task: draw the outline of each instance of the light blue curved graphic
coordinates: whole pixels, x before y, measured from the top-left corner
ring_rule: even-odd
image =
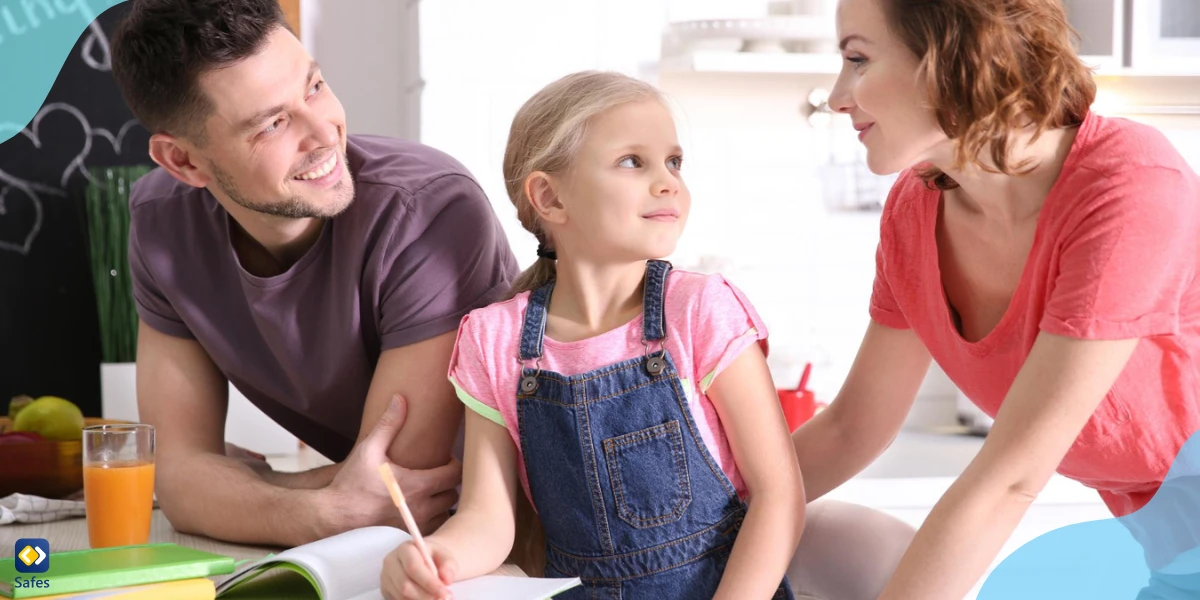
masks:
[[[0,89],[0,144],[10,139],[28,125],[43,104],[69,53],[83,33],[98,38],[88,40],[88,45],[103,44],[102,60],[107,60],[108,41],[98,29],[88,28],[99,14],[125,0],[0,0]]]
[[[999,564],[982,586],[978,600],[1084,600],[1180,600],[1200,598],[1200,433],[1196,433],[1184,444],[1158,492],[1142,509],[1126,516],[1070,525],[1043,535],[1019,548]]]

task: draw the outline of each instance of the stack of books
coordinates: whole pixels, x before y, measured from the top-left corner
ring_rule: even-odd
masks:
[[[235,559],[169,543],[50,553],[33,543],[17,548],[12,559],[0,561],[0,597],[17,599],[34,598],[41,600],[162,600],[215,600],[215,584],[209,577],[231,574],[235,568]]]

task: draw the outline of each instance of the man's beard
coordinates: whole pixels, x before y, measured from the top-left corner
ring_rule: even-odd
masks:
[[[314,206],[299,195],[293,195],[278,201],[266,203],[248,198],[242,193],[231,174],[223,170],[213,161],[211,165],[216,184],[220,190],[236,204],[250,210],[264,214],[289,219],[320,218],[332,218],[344,212],[350,205],[354,195],[353,184],[340,180],[332,189],[339,201],[332,206],[324,207]],[[346,165],[346,156],[341,154],[342,165]]]

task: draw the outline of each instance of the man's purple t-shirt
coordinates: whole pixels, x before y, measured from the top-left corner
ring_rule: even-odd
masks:
[[[446,154],[413,142],[373,136],[349,136],[347,154],[355,185],[355,199],[344,213],[326,222],[316,244],[285,273],[263,279],[244,271],[231,245],[231,218],[206,189],[189,187],[159,168],[137,181],[132,188],[129,256],[139,317],[164,334],[197,340],[225,376],[256,406],[294,435],[334,461],[340,461],[349,453],[358,435],[367,391],[381,351],[409,345],[455,329],[464,315],[505,295],[519,269],[486,194],[463,166]]]

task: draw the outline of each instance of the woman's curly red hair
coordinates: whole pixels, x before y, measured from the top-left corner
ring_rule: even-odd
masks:
[[[1080,125],[1094,99],[1096,88],[1090,69],[1079,59],[1073,43],[1076,33],[1069,24],[1059,0],[880,0],[890,29],[921,61],[920,73],[938,123],[949,138],[956,141],[954,169],[973,164],[990,171],[1019,175],[1027,164],[1010,164],[1009,154],[1016,131],[1032,126],[1035,137],[1050,129]],[[942,171],[931,167],[920,172],[924,181],[938,189],[950,189],[958,185]],[[987,151],[994,169],[978,158]]]

